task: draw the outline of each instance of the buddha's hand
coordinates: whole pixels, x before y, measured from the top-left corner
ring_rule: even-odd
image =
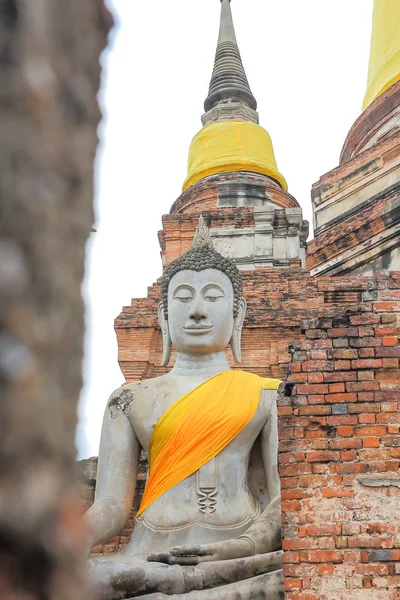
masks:
[[[171,548],[169,553],[148,554],[146,559],[150,562],[158,562],[171,565],[194,566],[204,562],[218,561],[253,556],[255,552],[254,544],[248,538],[240,538],[209,544],[205,544],[194,546],[182,546]]]

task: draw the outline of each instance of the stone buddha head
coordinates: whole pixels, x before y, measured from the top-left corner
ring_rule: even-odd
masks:
[[[171,263],[166,269],[162,278],[161,299],[159,307],[159,319],[163,337],[163,356],[162,365],[166,366],[169,362],[173,345],[178,353],[193,355],[204,355],[224,351],[230,343],[235,362],[241,362],[241,335],[246,309],[246,303],[242,295],[242,280],[240,272],[233,261],[224,257],[214,249],[209,232],[201,216],[199,222],[191,250]]]

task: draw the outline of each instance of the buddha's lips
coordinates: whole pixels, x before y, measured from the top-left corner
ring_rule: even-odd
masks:
[[[189,325],[183,328],[187,333],[192,334],[196,334],[200,335],[209,332],[213,329],[213,325]]]

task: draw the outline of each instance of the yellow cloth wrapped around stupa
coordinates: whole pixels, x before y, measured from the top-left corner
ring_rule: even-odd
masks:
[[[265,379],[253,374],[242,371],[226,371],[205,382],[175,402],[164,414],[158,422],[151,438],[149,454],[149,476],[137,516],[144,512],[152,503],[173,487],[194,473],[221,452],[240,432],[251,421],[258,407],[262,389],[276,390],[281,382],[275,379]]]
[[[224,172],[233,172],[248,171],[263,174],[274,179],[287,191],[287,184],[285,179],[278,169],[271,139],[267,131],[255,123],[249,121],[228,120],[208,124],[194,138],[190,146],[188,166],[188,176],[183,187],[183,192],[198,181],[208,176]]]
[[[363,104],[363,111],[378,97],[396,82],[400,80],[400,0],[375,0],[374,5],[371,46],[367,92]]]

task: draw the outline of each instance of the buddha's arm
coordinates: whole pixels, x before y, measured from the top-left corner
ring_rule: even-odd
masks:
[[[266,478],[269,497],[271,501],[275,498],[280,498],[280,482],[278,470],[278,422],[277,413],[276,394],[273,395],[269,417],[261,433],[261,448],[264,467]],[[265,393],[272,393],[270,392],[262,392]]]
[[[129,519],[135,490],[136,477],[140,454],[140,446],[126,414],[126,405],[118,400],[123,392],[123,388],[114,392],[107,404],[104,417],[101,436],[98,466],[95,499],[94,503],[85,516],[88,527],[90,541],[92,546],[106,542],[120,532]]]
[[[278,427],[276,397],[273,397],[269,417],[261,433],[261,447],[268,492],[270,503],[261,515],[239,539],[247,539],[253,543],[255,554],[262,554],[275,551],[281,548],[281,518],[280,495],[280,483],[278,469]]]

